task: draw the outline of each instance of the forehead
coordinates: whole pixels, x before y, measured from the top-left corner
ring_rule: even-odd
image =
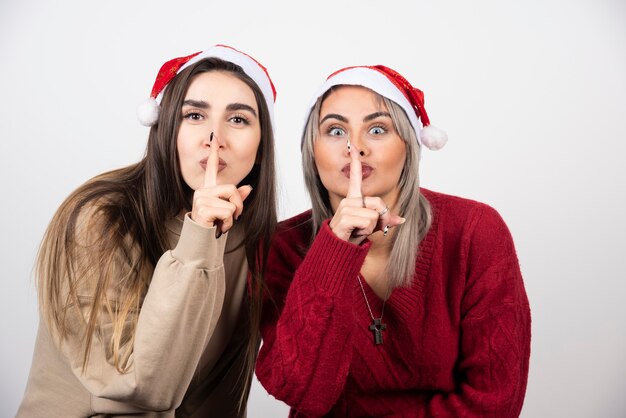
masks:
[[[231,72],[217,70],[205,72],[195,75],[188,87],[185,95],[185,99],[203,100],[210,102],[213,100],[219,100],[233,103],[238,102],[245,103],[256,108],[256,101],[254,92],[246,83]]]
[[[320,110],[322,115],[326,113],[357,113],[368,112],[387,111],[383,98],[377,93],[368,88],[362,86],[344,85],[334,87],[325,94]]]

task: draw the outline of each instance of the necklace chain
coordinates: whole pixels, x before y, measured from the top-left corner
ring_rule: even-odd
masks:
[[[363,294],[368,310],[372,320],[375,321],[376,319],[374,316],[370,305],[361,280],[360,275],[356,275]],[[381,322],[383,317],[386,302],[386,298],[383,302],[381,311],[381,315],[379,319]]]

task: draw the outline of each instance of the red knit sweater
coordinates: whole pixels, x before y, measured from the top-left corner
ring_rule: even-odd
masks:
[[[530,348],[530,310],[510,232],[497,212],[489,206],[473,201],[423,190],[433,209],[433,225],[421,244],[413,282],[410,287],[395,289],[386,303],[383,321],[386,325],[383,345],[375,345],[369,327],[371,318],[357,278],[371,243],[367,241],[358,246],[338,239],[325,222],[304,258],[303,253],[311,233],[310,212],[306,212],[281,223],[271,245],[267,275],[268,292],[261,328],[263,342],[257,364],[257,376],[268,392],[292,407],[290,417],[315,416],[492,417],[516,417],[520,414],[526,387]],[[363,280],[364,288],[375,317],[381,316],[382,302]]]

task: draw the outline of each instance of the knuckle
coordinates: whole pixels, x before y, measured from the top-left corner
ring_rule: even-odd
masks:
[[[203,219],[210,219],[212,216],[212,211],[207,207],[200,207],[197,212],[200,218]]]

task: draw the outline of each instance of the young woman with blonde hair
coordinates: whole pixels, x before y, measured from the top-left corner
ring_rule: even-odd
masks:
[[[305,178],[313,209],[280,223],[273,238],[268,261],[266,302],[261,327],[263,342],[257,363],[257,376],[268,392],[292,407],[290,417],[363,417],[367,416],[422,417],[512,417],[520,414],[526,386],[530,344],[530,311],[511,235],[498,213],[485,204],[419,188],[419,155],[424,146],[436,150],[445,144],[445,134],[431,126],[424,107],[423,93],[392,69],[382,66],[348,67],[331,74],[315,96],[303,134],[302,151]]]

